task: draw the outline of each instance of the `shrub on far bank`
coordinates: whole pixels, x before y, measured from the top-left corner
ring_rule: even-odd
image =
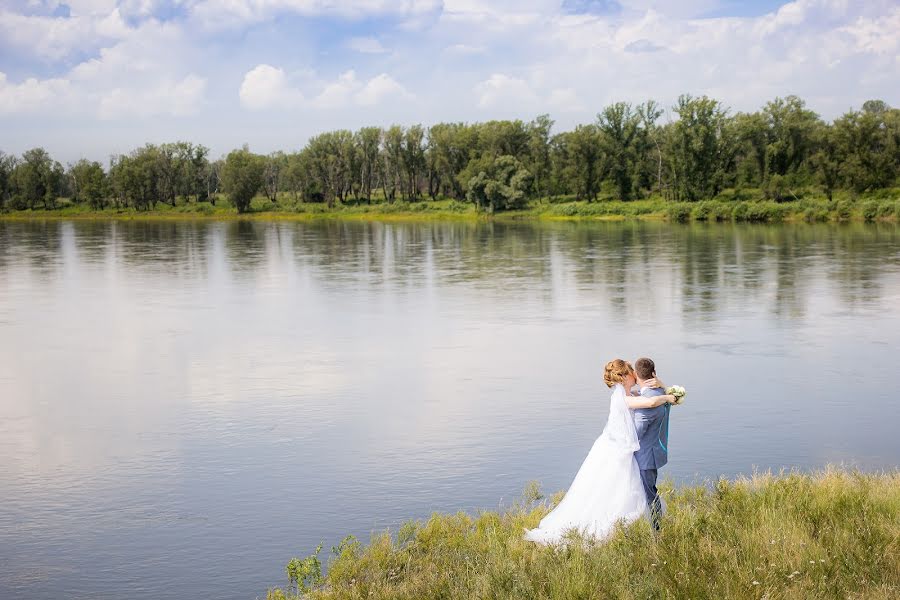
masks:
[[[713,200],[714,201],[702,201],[697,203],[691,211],[691,215],[694,220],[701,221],[727,221],[731,219],[731,205],[727,203]]]
[[[829,220],[829,210],[825,207],[809,206],[803,210],[802,214],[804,222],[810,223],[825,222]]]
[[[755,200],[735,201],[723,200],[721,195],[715,199],[688,203],[669,203],[665,205],[665,217],[671,222],[683,223],[691,220],[700,222],[723,221],[758,223],[778,223],[786,221],[803,221],[811,223],[832,221],[841,222],[856,220],[871,222],[891,220],[900,215],[897,208],[900,203],[895,197],[865,197],[857,201],[845,196],[831,200],[806,198],[794,201]]]
[[[667,217],[669,221],[681,223],[685,223],[690,221],[692,209],[690,204],[686,203],[676,203],[669,206],[667,210]]]
[[[834,219],[838,221],[847,221],[852,217],[853,211],[853,203],[849,200],[843,199],[845,200],[840,200],[830,203],[831,207],[831,211],[834,216]]]
[[[879,203],[874,200],[870,200],[865,202],[862,206],[861,210],[863,218],[865,222],[874,222],[879,215]]]
[[[886,218],[891,216],[900,217],[900,200],[895,199],[895,200],[888,202],[883,202],[879,205],[878,212],[878,217],[882,218]]]
[[[778,223],[783,221],[789,210],[785,205],[770,201],[766,202],[741,202],[736,204],[732,214],[735,222],[747,222]]]

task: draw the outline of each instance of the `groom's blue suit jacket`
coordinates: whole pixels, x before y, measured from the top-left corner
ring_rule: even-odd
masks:
[[[667,403],[654,408],[640,409],[634,409],[634,417],[640,448],[634,455],[640,469],[657,469],[667,464],[669,407]],[[645,397],[652,397],[664,395],[665,391],[661,388],[642,388],[641,395]]]

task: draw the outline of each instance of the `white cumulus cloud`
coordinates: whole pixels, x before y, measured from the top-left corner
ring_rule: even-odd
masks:
[[[346,107],[350,104],[353,96],[361,85],[357,78],[354,70],[350,70],[341,74],[336,80],[326,84],[324,88],[312,101],[313,106],[326,109],[334,109]]]
[[[478,99],[478,107],[485,109],[499,109],[509,107],[534,107],[538,102],[538,97],[529,84],[523,79],[502,74],[492,74],[489,78],[475,85],[474,91]]]
[[[410,100],[413,96],[399,83],[387,74],[383,73],[369,80],[356,95],[356,102],[361,106],[374,106],[380,104],[388,99],[403,100]]]
[[[287,108],[300,105],[303,101],[303,96],[299,89],[292,88],[283,69],[266,64],[261,64],[246,73],[239,89],[239,97],[241,105],[252,110],[261,110],[273,108]]]
[[[356,106],[373,107],[390,100],[410,100],[414,97],[407,89],[385,72],[366,80],[361,80],[354,70],[347,70],[331,80],[317,80],[313,77],[306,77],[311,94],[308,101],[298,87],[293,86],[282,68],[266,64],[260,64],[245,74],[239,90],[240,105],[249,110],[282,109],[307,109],[311,108],[332,111]]]
[[[103,94],[99,103],[99,117],[106,119],[135,116],[144,118],[159,115],[166,115],[179,117],[195,114],[203,102],[207,84],[205,79],[195,75],[189,75],[179,80],[163,80],[151,87],[117,87]]]
[[[377,38],[371,37],[355,37],[350,39],[347,43],[348,48],[364,54],[382,54],[387,52],[387,50]]]
[[[572,88],[565,88],[561,89],[556,89],[552,90],[546,102],[553,111],[570,112],[577,112],[584,111],[586,108],[576,90]]]
[[[9,115],[23,115],[40,113],[81,118],[112,119],[128,117],[183,116],[196,113],[204,102],[207,81],[203,76],[185,69],[184,60],[187,50],[187,38],[179,26],[149,21],[131,30],[122,38],[99,50],[97,54],[54,76],[42,78],[30,77],[18,82],[11,81],[7,73],[0,81],[0,112]]]
[[[0,72],[0,115],[33,114],[48,110],[58,100],[68,98],[71,93],[70,83],[66,80],[57,78],[41,80],[34,78],[29,78],[18,84],[10,83],[5,73]]]
[[[123,21],[117,8],[106,14],[90,14],[65,18],[56,18],[52,16],[19,14],[0,9],[0,50],[5,46],[16,52],[51,60],[60,60],[79,52],[95,49],[122,39],[128,36],[131,30]]]

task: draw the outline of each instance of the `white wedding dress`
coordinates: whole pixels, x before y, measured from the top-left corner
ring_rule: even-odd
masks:
[[[613,390],[610,401],[610,410],[607,424],[589,452],[564,498],[540,523],[536,529],[526,530],[525,539],[544,544],[556,544],[562,541],[566,533],[574,529],[586,537],[602,540],[613,531],[617,522],[631,523],[649,512],[634,452],[640,448],[633,417],[625,401],[625,388],[618,383]]]

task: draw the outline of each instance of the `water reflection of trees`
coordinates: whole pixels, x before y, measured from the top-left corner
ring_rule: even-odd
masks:
[[[764,306],[777,318],[787,320],[803,317],[807,312],[813,291],[823,291],[838,298],[846,309],[881,298],[883,275],[897,272],[897,229],[860,226],[830,226],[788,225],[782,226],[742,225],[721,227],[696,225],[681,233],[686,239],[676,259],[682,269],[685,300],[682,308],[686,316],[695,311],[700,316],[720,311],[728,303]]]
[[[0,266],[7,268],[25,269],[34,275],[52,278],[60,268],[62,259],[61,244],[63,223],[50,221],[27,222],[0,222]]]
[[[824,283],[836,289],[839,297],[847,306],[879,297],[884,270],[897,271],[896,229],[865,226],[769,226],[702,224],[680,227],[650,223],[558,223],[554,224],[474,223],[398,224],[329,222],[299,226],[302,233],[294,237],[295,253],[322,276],[324,284],[339,287],[347,281],[370,286],[418,287],[430,282],[445,286],[468,285],[500,295],[515,292],[531,294],[549,301],[556,286],[575,286],[583,303],[601,299],[614,310],[651,314],[665,303],[677,303],[687,324],[699,326],[719,311],[764,306],[776,318],[788,320],[805,316],[813,288]]]
[[[426,225],[342,222],[324,222],[300,225],[300,232],[294,236],[295,256],[301,262],[323,276],[325,285],[338,285],[347,281],[374,286],[415,287],[436,279],[443,284],[469,284],[492,287],[500,280],[510,285],[545,280],[548,267],[548,233],[538,228],[492,223],[439,223]]]
[[[114,255],[114,260],[131,269],[181,278],[204,277],[207,272],[208,251],[207,244],[211,229],[208,224],[192,222],[156,222],[122,221],[111,223],[108,232],[107,252]],[[78,229],[83,226],[79,222]]]
[[[224,240],[227,262],[232,273],[252,278],[265,260],[267,253],[267,248],[272,246],[273,240],[267,240],[265,233],[271,228],[263,223],[242,220],[227,223],[225,227],[219,230]]]
[[[253,271],[262,262],[291,230],[301,233],[290,237],[298,256],[334,286],[350,280],[372,286],[417,287],[430,278],[443,285],[468,284],[487,290],[538,290],[552,286],[553,269],[565,269],[591,296],[602,295],[614,309],[623,309],[627,303],[650,310],[660,300],[653,290],[669,276],[672,288],[679,291],[682,313],[689,319],[702,320],[729,303],[766,302],[776,316],[801,317],[808,302],[806,296],[812,278],[823,276],[835,285],[844,303],[854,304],[878,295],[881,267],[873,262],[873,250],[884,255],[883,265],[897,262],[895,230],[857,226],[749,226],[699,225],[683,227],[636,223],[570,224],[543,225],[506,223],[466,223],[402,224],[329,221],[315,224],[270,226],[253,222],[231,223],[224,232],[229,261],[235,271]],[[186,252],[197,256],[197,228],[171,227],[141,228],[139,256],[161,261]],[[165,237],[165,248],[151,249]]]
[[[900,269],[900,252],[897,231],[894,227],[873,226],[869,227],[858,224],[827,229],[820,228],[823,241],[823,255],[828,259],[823,266],[827,271],[828,277],[837,284],[835,288],[845,308],[850,309],[879,302],[882,295],[882,276],[886,273],[897,274]]]
[[[448,288],[466,286],[508,302],[529,298],[548,303],[563,295],[576,304],[600,304],[638,316],[653,315],[675,306],[688,326],[700,326],[718,312],[767,309],[774,318],[788,320],[804,317],[814,294],[823,290],[846,310],[881,301],[886,274],[894,277],[900,269],[897,228],[860,225],[783,226],[703,224],[676,226],[654,223],[443,223],[416,224],[333,221],[275,224],[246,221],[213,224],[184,222],[134,222],[56,222],[0,223],[0,268],[24,268],[35,274],[54,277],[70,244],[79,262],[92,263],[111,262],[128,269],[149,271],[180,279],[208,278],[213,260],[238,279],[254,279],[269,267],[269,273],[304,272],[323,288],[349,293],[356,289],[413,290],[427,286]]]

